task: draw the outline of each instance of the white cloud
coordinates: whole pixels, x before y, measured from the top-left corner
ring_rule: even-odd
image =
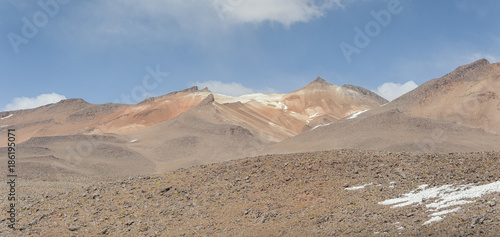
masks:
[[[9,111],[34,108],[53,103],[56,103],[67,98],[63,95],[61,95],[54,93],[50,93],[52,94],[42,94],[36,97],[28,98],[30,97],[17,97],[12,100],[12,102],[6,105],[4,111]]]
[[[207,87],[211,91],[215,93],[231,96],[235,96],[235,97],[247,94],[258,93],[262,93],[269,94],[276,93],[275,89],[270,88],[266,88],[262,90],[256,90],[246,87],[239,83],[234,82],[226,83],[219,81],[209,80],[211,81],[199,82],[191,83],[190,87],[191,86],[197,86],[201,89]]]
[[[236,23],[260,23],[268,21],[273,22],[277,22],[287,26],[297,22],[306,22],[312,19],[323,16],[327,10],[338,7],[343,7],[340,0],[185,0],[181,1],[177,0],[146,0],[139,6],[134,2],[130,2],[127,0],[115,0],[116,4],[108,5],[114,7],[118,4],[126,7],[128,15],[131,10],[140,15],[153,16],[167,18],[173,17],[181,24],[189,23],[188,19],[196,18],[205,21],[209,18],[225,21]]]
[[[207,81],[203,82],[198,82],[192,83],[192,85],[196,85],[200,88],[208,87],[208,89],[215,93],[232,96],[239,96],[241,95],[255,93],[253,89],[245,87],[242,84],[233,82],[229,83],[224,83],[220,81]]]
[[[377,94],[390,101],[391,101],[408,92],[418,87],[418,85],[413,81],[409,81],[404,84],[402,84],[390,82],[385,83],[378,87],[375,91]]]
[[[214,6],[219,16],[223,20],[231,20],[240,23],[259,23],[268,21],[281,23],[287,27],[296,22],[307,22],[312,19],[323,16],[327,10],[335,6],[341,7],[340,0],[329,0],[325,1],[309,0],[214,0]]]
[[[494,63],[499,62],[498,58],[489,54],[475,53],[471,54],[471,55],[464,57],[468,62],[466,64],[471,63],[480,59],[487,59],[490,63]]]

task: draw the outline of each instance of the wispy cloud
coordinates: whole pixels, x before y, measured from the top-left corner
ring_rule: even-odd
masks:
[[[379,86],[375,92],[376,93],[386,99],[390,101],[391,101],[412,90],[418,87],[418,85],[413,81],[409,81],[403,84],[402,84],[390,82],[385,83]]]
[[[82,40],[88,43],[97,44],[115,44],[127,40],[141,41],[150,40],[168,40],[172,42],[183,42],[186,38],[202,41],[211,35],[218,35],[231,27],[249,23],[253,24],[274,23],[280,24],[287,28],[297,22],[307,22],[325,16],[329,10],[341,8],[344,1],[349,0],[181,0],[143,0],[139,5],[136,1],[120,0],[114,0],[104,1],[90,0],[88,1],[72,1],[67,10],[71,12],[72,17],[61,23],[58,29],[72,29],[66,31],[66,35],[74,40]]]
[[[63,95],[60,95],[56,93],[52,93],[50,94],[42,94],[36,97],[17,97],[13,99],[11,103],[7,104],[4,109],[4,111],[11,111],[16,110],[29,109],[34,108],[53,103],[56,103],[67,98]]]

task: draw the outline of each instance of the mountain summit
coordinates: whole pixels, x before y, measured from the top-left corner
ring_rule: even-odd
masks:
[[[334,86],[336,86],[328,82],[322,78],[321,77],[317,77],[316,79],[301,89],[314,89],[330,87]]]
[[[318,77],[312,82],[310,83],[313,84],[326,84],[331,85],[331,84],[327,82],[327,81],[320,77]]]

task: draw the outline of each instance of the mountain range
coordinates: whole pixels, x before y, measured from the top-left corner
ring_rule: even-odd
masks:
[[[69,99],[34,109],[0,112],[0,135],[5,136],[8,128],[15,128],[19,145],[19,162],[25,175],[38,175],[58,173],[79,174],[104,174],[123,175],[159,173],[187,167],[267,154],[277,154],[342,149],[424,152],[499,151],[500,144],[500,63],[491,64],[484,59],[460,67],[443,77],[431,80],[391,102],[364,88],[351,85],[335,86],[319,77],[299,90],[286,94],[252,94],[234,97],[213,93],[208,88],[200,89],[195,87],[161,96],[150,98],[137,104],[91,104],[81,99]]]

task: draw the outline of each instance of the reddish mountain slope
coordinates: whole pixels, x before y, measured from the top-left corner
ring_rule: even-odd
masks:
[[[110,133],[122,134],[143,129],[167,121],[196,106],[211,93],[208,89],[199,90],[196,86],[183,91],[175,92],[162,96],[148,99],[136,105],[110,104],[97,105],[88,103],[80,99],[72,99],[34,109],[17,111],[0,112],[0,132],[9,127],[15,127],[21,131],[18,140],[24,141],[32,137],[59,136],[82,134],[88,135]],[[253,129],[270,141],[279,141],[296,135],[302,132],[311,121],[313,125],[334,121],[356,112],[369,108],[379,106],[381,102],[371,96],[352,89],[332,85],[319,78],[305,87],[289,94],[272,95],[254,94],[235,98],[216,94],[214,99],[221,104],[226,103],[230,117],[234,117],[229,124],[236,124]]]
[[[195,87],[184,91],[171,93],[164,96],[149,99],[135,105],[109,104],[97,105],[88,103],[80,99],[71,99],[33,109],[25,110],[4,112],[0,113],[0,132],[4,130],[8,127],[15,127],[18,131],[19,136],[17,141],[24,141],[32,137],[59,136],[78,134],[122,133],[136,130],[166,121],[177,116],[183,112],[194,107],[204,99],[210,92],[206,89],[200,91]]]
[[[161,172],[195,165],[206,164],[245,157],[254,155],[270,143],[254,135],[255,131],[251,131],[241,126],[229,123],[234,117],[228,116],[229,112],[225,105],[221,105],[214,101],[213,95],[210,95],[194,108],[169,121],[127,134],[127,138],[131,139],[130,148],[155,162],[157,168],[156,171]]]

